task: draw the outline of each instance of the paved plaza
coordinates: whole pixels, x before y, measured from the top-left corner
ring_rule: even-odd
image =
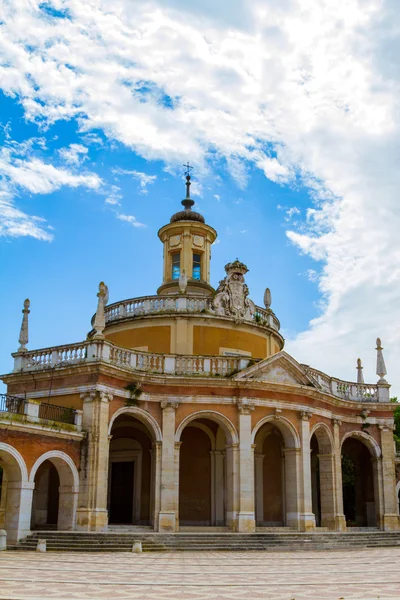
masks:
[[[0,600],[11,599],[81,599],[200,600],[254,600],[258,599],[289,600],[335,600],[400,598],[400,548],[310,552],[259,552],[235,553],[231,552],[119,554],[5,552],[0,554]]]

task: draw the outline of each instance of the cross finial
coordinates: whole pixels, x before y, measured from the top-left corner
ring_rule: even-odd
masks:
[[[190,172],[194,167],[189,164],[191,163],[187,162],[188,163],[183,165],[185,168],[185,176],[189,176],[190,178]]]

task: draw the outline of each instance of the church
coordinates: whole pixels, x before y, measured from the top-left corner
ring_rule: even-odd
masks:
[[[163,279],[156,294],[109,303],[108,287],[101,281],[97,295],[97,307],[87,338],[77,343],[34,350],[28,349],[29,300],[25,301],[18,349],[14,354],[14,371],[1,377],[8,389],[0,401],[0,529],[7,531],[7,544],[14,544],[36,530],[57,529],[61,531],[106,532],[111,528],[146,528],[165,533],[203,530],[247,533],[292,530],[300,532],[329,531],[344,532],[353,528],[375,528],[390,532],[400,528],[396,484],[396,454],[393,438],[393,410],[381,343],[377,339],[377,384],[365,384],[360,360],[357,364],[357,382],[347,382],[300,363],[286,352],[279,321],[272,308],[271,291],[266,288],[263,308],[254,304],[246,283],[247,266],[237,259],[230,261],[216,290],[210,283],[211,250],[218,234],[193,207],[188,174],[183,207],[157,233],[163,247]]]

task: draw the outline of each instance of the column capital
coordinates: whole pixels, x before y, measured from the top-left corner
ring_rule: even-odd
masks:
[[[104,391],[100,391],[99,394],[100,400],[103,402],[111,402],[112,398],[113,400],[113,395],[109,392]]]
[[[179,442],[175,442],[174,444],[175,450],[180,450],[180,448],[182,444],[182,443],[180,440]]]
[[[249,401],[247,398],[242,398],[237,401],[237,407],[241,415],[248,415],[253,411],[255,407],[254,402]]]
[[[162,400],[160,403],[161,409],[164,410],[168,408],[174,409],[176,411],[179,405],[179,402],[175,401],[167,400]]]
[[[332,424],[335,426],[340,427],[342,425],[342,421],[338,418],[334,417],[332,419]]]
[[[90,390],[88,391],[83,392],[80,394],[80,398],[84,401],[82,402],[88,402],[93,401],[96,397],[96,391],[94,390]]]
[[[305,410],[299,412],[299,416],[302,421],[309,421],[312,415],[311,411]]]

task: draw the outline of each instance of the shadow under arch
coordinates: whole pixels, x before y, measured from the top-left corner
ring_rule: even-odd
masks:
[[[239,437],[235,427],[228,417],[217,411],[211,410],[199,410],[183,419],[176,429],[175,435],[176,463],[177,469],[179,459],[179,480],[178,501],[179,509],[178,514],[180,526],[225,526],[232,527],[236,516],[234,512],[235,474],[237,470],[237,448]]]
[[[332,433],[328,425],[323,422],[317,422],[310,431],[310,450],[311,472],[312,511],[315,516],[316,526],[326,528],[332,530],[336,530],[336,513],[335,480],[334,443]]]
[[[18,450],[12,446],[4,442],[0,442],[0,453],[1,465],[3,469],[3,479],[0,502],[1,518],[3,522],[2,527],[7,531],[7,543],[13,544],[30,533],[30,517],[32,497],[32,487],[28,481],[28,472],[24,459]]]
[[[329,427],[326,423],[322,422],[317,422],[313,427],[310,432],[310,441],[313,435],[315,435],[318,441],[319,449],[320,454],[329,454],[333,453],[334,445],[333,436],[331,431]]]
[[[108,434],[111,435],[112,428],[116,419],[122,415],[130,415],[134,417],[147,427],[152,438],[152,441],[162,441],[162,434],[161,429],[157,421],[151,414],[144,410],[137,407],[122,407],[115,412],[111,418],[109,423]]]
[[[255,441],[256,435],[263,425],[270,423],[278,429],[282,435],[285,443],[285,448],[293,448],[300,449],[300,438],[298,433],[296,429],[292,423],[286,418],[281,416],[277,417],[274,415],[269,415],[257,422],[252,431],[252,442],[254,445]]]
[[[380,486],[382,479],[381,450],[379,443],[370,435],[362,431],[348,431],[341,440],[342,476],[343,510],[346,520],[347,527],[380,527],[382,523],[382,512]]]
[[[29,481],[34,485],[32,515],[32,521],[35,525],[37,521],[37,506],[40,500],[44,503],[48,504],[48,498],[50,494],[55,498],[56,505],[55,510],[55,515],[57,522],[57,529],[62,531],[75,530],[77,503],[79,488],[79,474],[76,466],[73,460],[69,455],[62,451],[53,450],[42,454],[35,462],[30,472]],[[53,489],[51,489],[52,481],[46,481],[41,485],[40,475],[46,470],[46,462],[50,463],[56,470],[58,477],[56,485],[59,483],[58,489],[54,489],[54,479],[53,482]]]
[[[221,426],[224,431],[227,438],[227,442],[230,444],[236,444],[240,441],[235,427],[231,421],[224,415],[216,411],[208,410],[201,410],[188,416],[181,421],[176,430],[175,437],[175,442],[180,442],[182,433],[186,426],[192,421],[199,419],[208,419],[217,423]]]

